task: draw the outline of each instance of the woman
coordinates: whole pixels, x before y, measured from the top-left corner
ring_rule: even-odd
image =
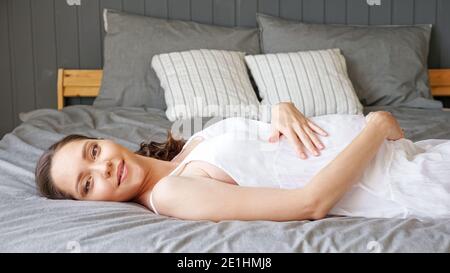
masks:
[[[324,218],[328,215],[397,218],[412,216],[421,218],[450,216],[450,140],[428,140],[414,143],[403,138],[403,132],[395,118],[387,112],[374,112],[365,117],[361,115],[330,115],[307,119],[290,103],[281,103],[273,107],[271,125],[260,121],[232,118],[221,121],[195,134],[186,142],[174,140],[170,133],[166,143],[141,144],[141,148],[136,154],[110,140],[94,139],[76,135],[69,136],[51,146],[39,160],[36,170],[36,179],[39,191],[45,196],[53,199],[70,198],[80,200],[116,201],[121,202],[131,201],[139,203],[159,214],[190,220],[261,220],[284,221]]]

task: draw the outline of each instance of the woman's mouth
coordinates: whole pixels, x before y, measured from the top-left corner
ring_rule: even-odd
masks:
[[[122,161],[119,165],[118,172],[118,186],[126,179],[128,171],[124,161],[123,159]]]

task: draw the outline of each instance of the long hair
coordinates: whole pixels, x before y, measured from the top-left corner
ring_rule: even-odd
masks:
[[[51,177],[50,172],[52,165],[52,161],[55,153],[61,149],[65,145],[74,141],[90,139],[99,139],[78,134],[72,134],[65,137],[53,144],[42,154],[37,163],[35,171],[35,177],[37,189],[42,196],[52,199],[75,199],[69,194],[64,192],[57,188],[52,177]],[[183,139],[179,140],[175,139],[170,131],[168,132],[166,141],[161,143],[153,141],[149,142],[150,143],[141,142],[139,150],[134,153],[144,156],[151,157],[160,160],[169,161],[173,159],[182,149],[185,143]]]

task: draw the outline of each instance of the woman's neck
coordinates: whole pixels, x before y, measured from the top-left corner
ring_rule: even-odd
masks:
[[[144,170],[146,170],[146,175],[144,181],[135,198],[134,198],[136,202],[143,204],[147,200],[147,196],[151,191],[156,184],[163,178],[167,176],[178,166],[179,162],[175,161],[166,161],[155,159],[150,157],[146,157],[138,155],[141,159]]]

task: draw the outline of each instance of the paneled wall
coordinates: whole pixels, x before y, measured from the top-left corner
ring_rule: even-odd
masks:
[[[105,34],[103,29],[102,14],[103,8],[112,8],[133,13],[168,18],[192,20],[199,22],[230,26],[256,26],[255,13],[260,12],[287,18],[319,23],[374,24],[401,24],[430,23],[434,26],[429,63],[432,68],[450,67],[450,0],[381,0],[382,6],[368,6],[365,0],[81,0],[81,6],[69,6],[65,0],[0,0],[0,136],[10,131],[20,123],[18,114],[38,108],[56,108],[56,88],[57,68],[103,68],[103,38]],[[90,99],[82,101],[76,100],[71,103],[92,103]]]

